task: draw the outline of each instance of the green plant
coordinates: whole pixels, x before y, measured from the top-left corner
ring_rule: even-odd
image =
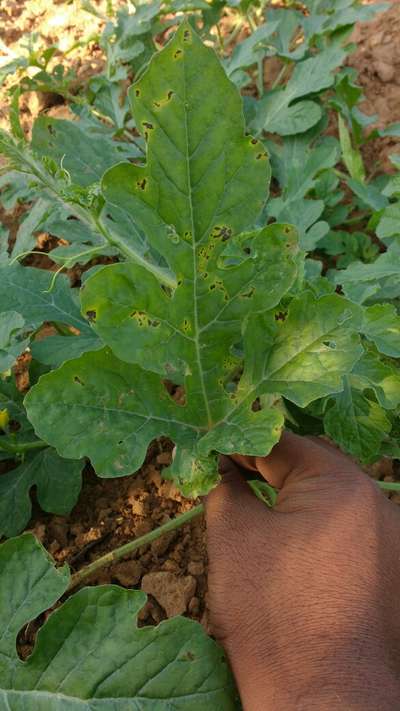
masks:
[[[259,3],[228,3],[237,21],[226,40],[213,32],[225,3],[191,3],[192,15],[160,52],[155,38],[178,22],[162,13],[188,10],[188,3],[147,3],[138,13],[121,11],[108,23],[102,41],[107,61],[104,74],[92,80],[73,106],[79,121],[58,120],[42,114],[35,122],[30,143],[20,134],[14,105],[13,136],[0,132],[0,150],[9,162],[0,183],[0,200],[8,208],[27,201],[32,208],[23,215],[13,244],[0,232],[0,460],[13,459],[15,468],[0,477],[0,533],[13,536],[24,528],[30,515],[29,491],[34,485],[42,508],[62,514],[69,511],[78,497],[85,456],[100,477],[128,476],[140,467],[151,440],[165,434],[176,444],[172,466],[164,471],[189,498],[208,492],[218,481],[218,453],[268,454],[285,426],[302,433],[324,433],[364,463],[400,454],[397,442],[400,400],[400,356],[398,179],[390,180],[382,193],[358,161],[363,138],[357,106],[360,95],[347,71],[334,74],[349,49],[342,46],[359,12],[372,14],[371,7],[357,8],[354,3],[308,2],[308,16],[293,8],[276,10]],[[4,702],[13,711],[20,707],[67,710],[70,703],[83,710],[106,708],[112,697],[117,709],[235,709],[238,703],[222,654],[195,624],[178,618],[152,630],[130,629],[125,660],[120,655],[126,629],[145,601],[141,593],[110,587],[81,590],[51,616],[40,633],[34,653],[24,664],[15,656],[15,638],[22,625],[53,605],[64,592],[85,580],[94,570],[132,551],[201,513],[202,505],[102,557],[70,578],[66,569],[56,571],[37,542],[25,534],[0,548],[4,585],[0,597],[0,615],[14,604],[16,621],[4,643],[0,677]],[[54,237],[47,254],[57,269],[53,273],[17,263],[37,251],[37,235],[43,231]],[[29,370],[31,388],[24,402],[10,367],[28,347],[32,360]],[[71,668],[74,649],[100,647],[95,676],[90,655],[83,676]],[[262,81],[263,61],[277,55],[283,66],[273,89],[266,91]],[[341,117],[340,139],[326,136],[328,100]],[[80,289],[71,289],[66,270],[73,266],[87,267]],[[251,486],[265,503],[274,504],[274,492],[257,482]],[[245,97],[244,108],[236,87],[257,87],[258,99]],[[222,64],[195,32],[196,26],[222,56]],[[229,52],[243,26],[253,31]],[[65,684],[57,677],[58,669],[71,671]],[[127,93],[123,83],[134,75],[137,80]],[[44,324],[52,329],[52,336],[41,338]],[[41,575],[38,593],[30,575]],[[12,598],[10,580],[17,580],[17,594]],[[151,667],[142,642],[149,640]],[[183,664],[188,686],[180,687]],[[271,171],[274,191],[267,201]],[[18,595],[27,592],[25,605]]]
[[[267,153],[260,142],[244,135],[239,98],[212,52],[204,47],[189,25],[183,25],[165,49],[154,57],[148,70],[130,92],[133,114],[147,142],[147,165],[142,168],[124,162],[108,170],[101,181],[104,199],[132,219],[148,241],[155,262],[161,263],[173,286],[164,286],[143,266],[131,261],[104,267],[86,281],[82,294],[82,310],[107,348],[83,356],[42,377],[26,398],[27,413],[39,436],[53,443],[62,456],[89,456],[99,476],[126,475],[141,465],[151,439],[162,434],[173,438],[177,452],[169,473],[187,495],[205,494],[217,481],[215,452],[265,455],[278,439],[283,425],[282,395],[303,408],[317,398],[341,389],[341,377],[349,371],[362,353],[357,334],[363,316],[360,308],[334,293],[317,300],[301,283],[301,257],[293,227],[275,224],[257,230],[251,229],[264,204],[269,173]],[[165,379],[185,387],[185,406],[174,401],[166,388]],[[227,110],[218,116],[221,103]],[[263,398],[256,410],[256,398]]]

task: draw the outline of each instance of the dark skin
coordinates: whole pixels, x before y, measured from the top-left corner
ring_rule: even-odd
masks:
[[[400,711],[400,511],[354,463],[322,440],[303,438],[287,433],[267,458],[235,457],[236,463],[225,458],[223,482],[208,496],[206,504],[209,563],[209,602],[213,632],[225,649],[232,667],[245,711]],[[255,470],[280,491],[277,504],[272,511],[255,497],[246,483],[244,474]]]

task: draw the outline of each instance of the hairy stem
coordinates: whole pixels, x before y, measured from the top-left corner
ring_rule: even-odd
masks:
[[[0,437],[0,450],[6,451],[15,456],[16,455],[23,454],[31,450],[47,448],[49,446],[45,441],[37,440],[30,442],[14,444],[2,440],[4,439]]]
[[[139,548],[152,542],[166,533],[176,529],[203,513],[204,509],[204,505],[200,504],[171,520],[156,529],[117,548],[102,556],[90,564],[84,567],[72,576],[69,588],[71,590],[96,571],[133,552]]]
[[[383,490],[394,491],[400,491],[400,482],[395,482],[377,481],[378,486]]]

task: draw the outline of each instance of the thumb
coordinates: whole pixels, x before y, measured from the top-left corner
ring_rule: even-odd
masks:
[[[257,470],[271,485],[280,490],[293,483],[311,479],[333,479],[339,473],[358,471],[358,467],[347,457],[334,447],[323,440],[299,436],[286,430],[279,442],[271,451],[267,457],[255,457],[253,461]]]
[[[248,485],[245,478],[233,461],[227,457],[221,457],[220,464],[220,470],[222,477],[221,483],[207,495],[205,502],[207,529],[212,536],[222,537],[232,542],[240,531],[249,529],[249,516],[253,517],[259,515],[264,516],[268,511],[265,506],[254,494]]]

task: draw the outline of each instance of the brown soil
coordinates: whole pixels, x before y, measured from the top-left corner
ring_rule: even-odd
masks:
[[[372,22],[366,23],[359,23],[356,27],[351,39],[357,47],[356,51],[350,57],[348,61],[349,66],[354,67],[358,74],[358,82],[363,88],[365,95],[365,100],[360,106],[361,110],[369,116],[377,114],[377,121],[370,127],[386,128],[389,124],[400,121],[400,46],[399,42],[400,30],[400,3],[395,0],[387,11],[376,16]],[[379,164],[379,172],[392,172],[393,168],[388,156],[399,151],[400,138],[384,137],[370,142],[363,149],[364,158],[370,171],[376,171]]]
[[[162,440],[151,447],[145,464],[136,476],[104,480],[95,476],[89,465],[85,469],[83,486],[79,501],[69,517],[46,515],[35,505],[33,518],[29,527],[41,541],[59,564],[68,563],[73,572],[107,552],[150,531],[192,507],[193,503],[182,497],[171,482],[161,478],[162,469],[171,462],[171,446],[167,440]],[[152,595],[140,616],[142,622],[153,623],[177,613],[185,613],[205,623],[206,557],[203,520],[199,517],[177,531],[173,531],[109,567],[101,569],[88,580],[89,584],[115,583],[127,587],[141,588]]]

